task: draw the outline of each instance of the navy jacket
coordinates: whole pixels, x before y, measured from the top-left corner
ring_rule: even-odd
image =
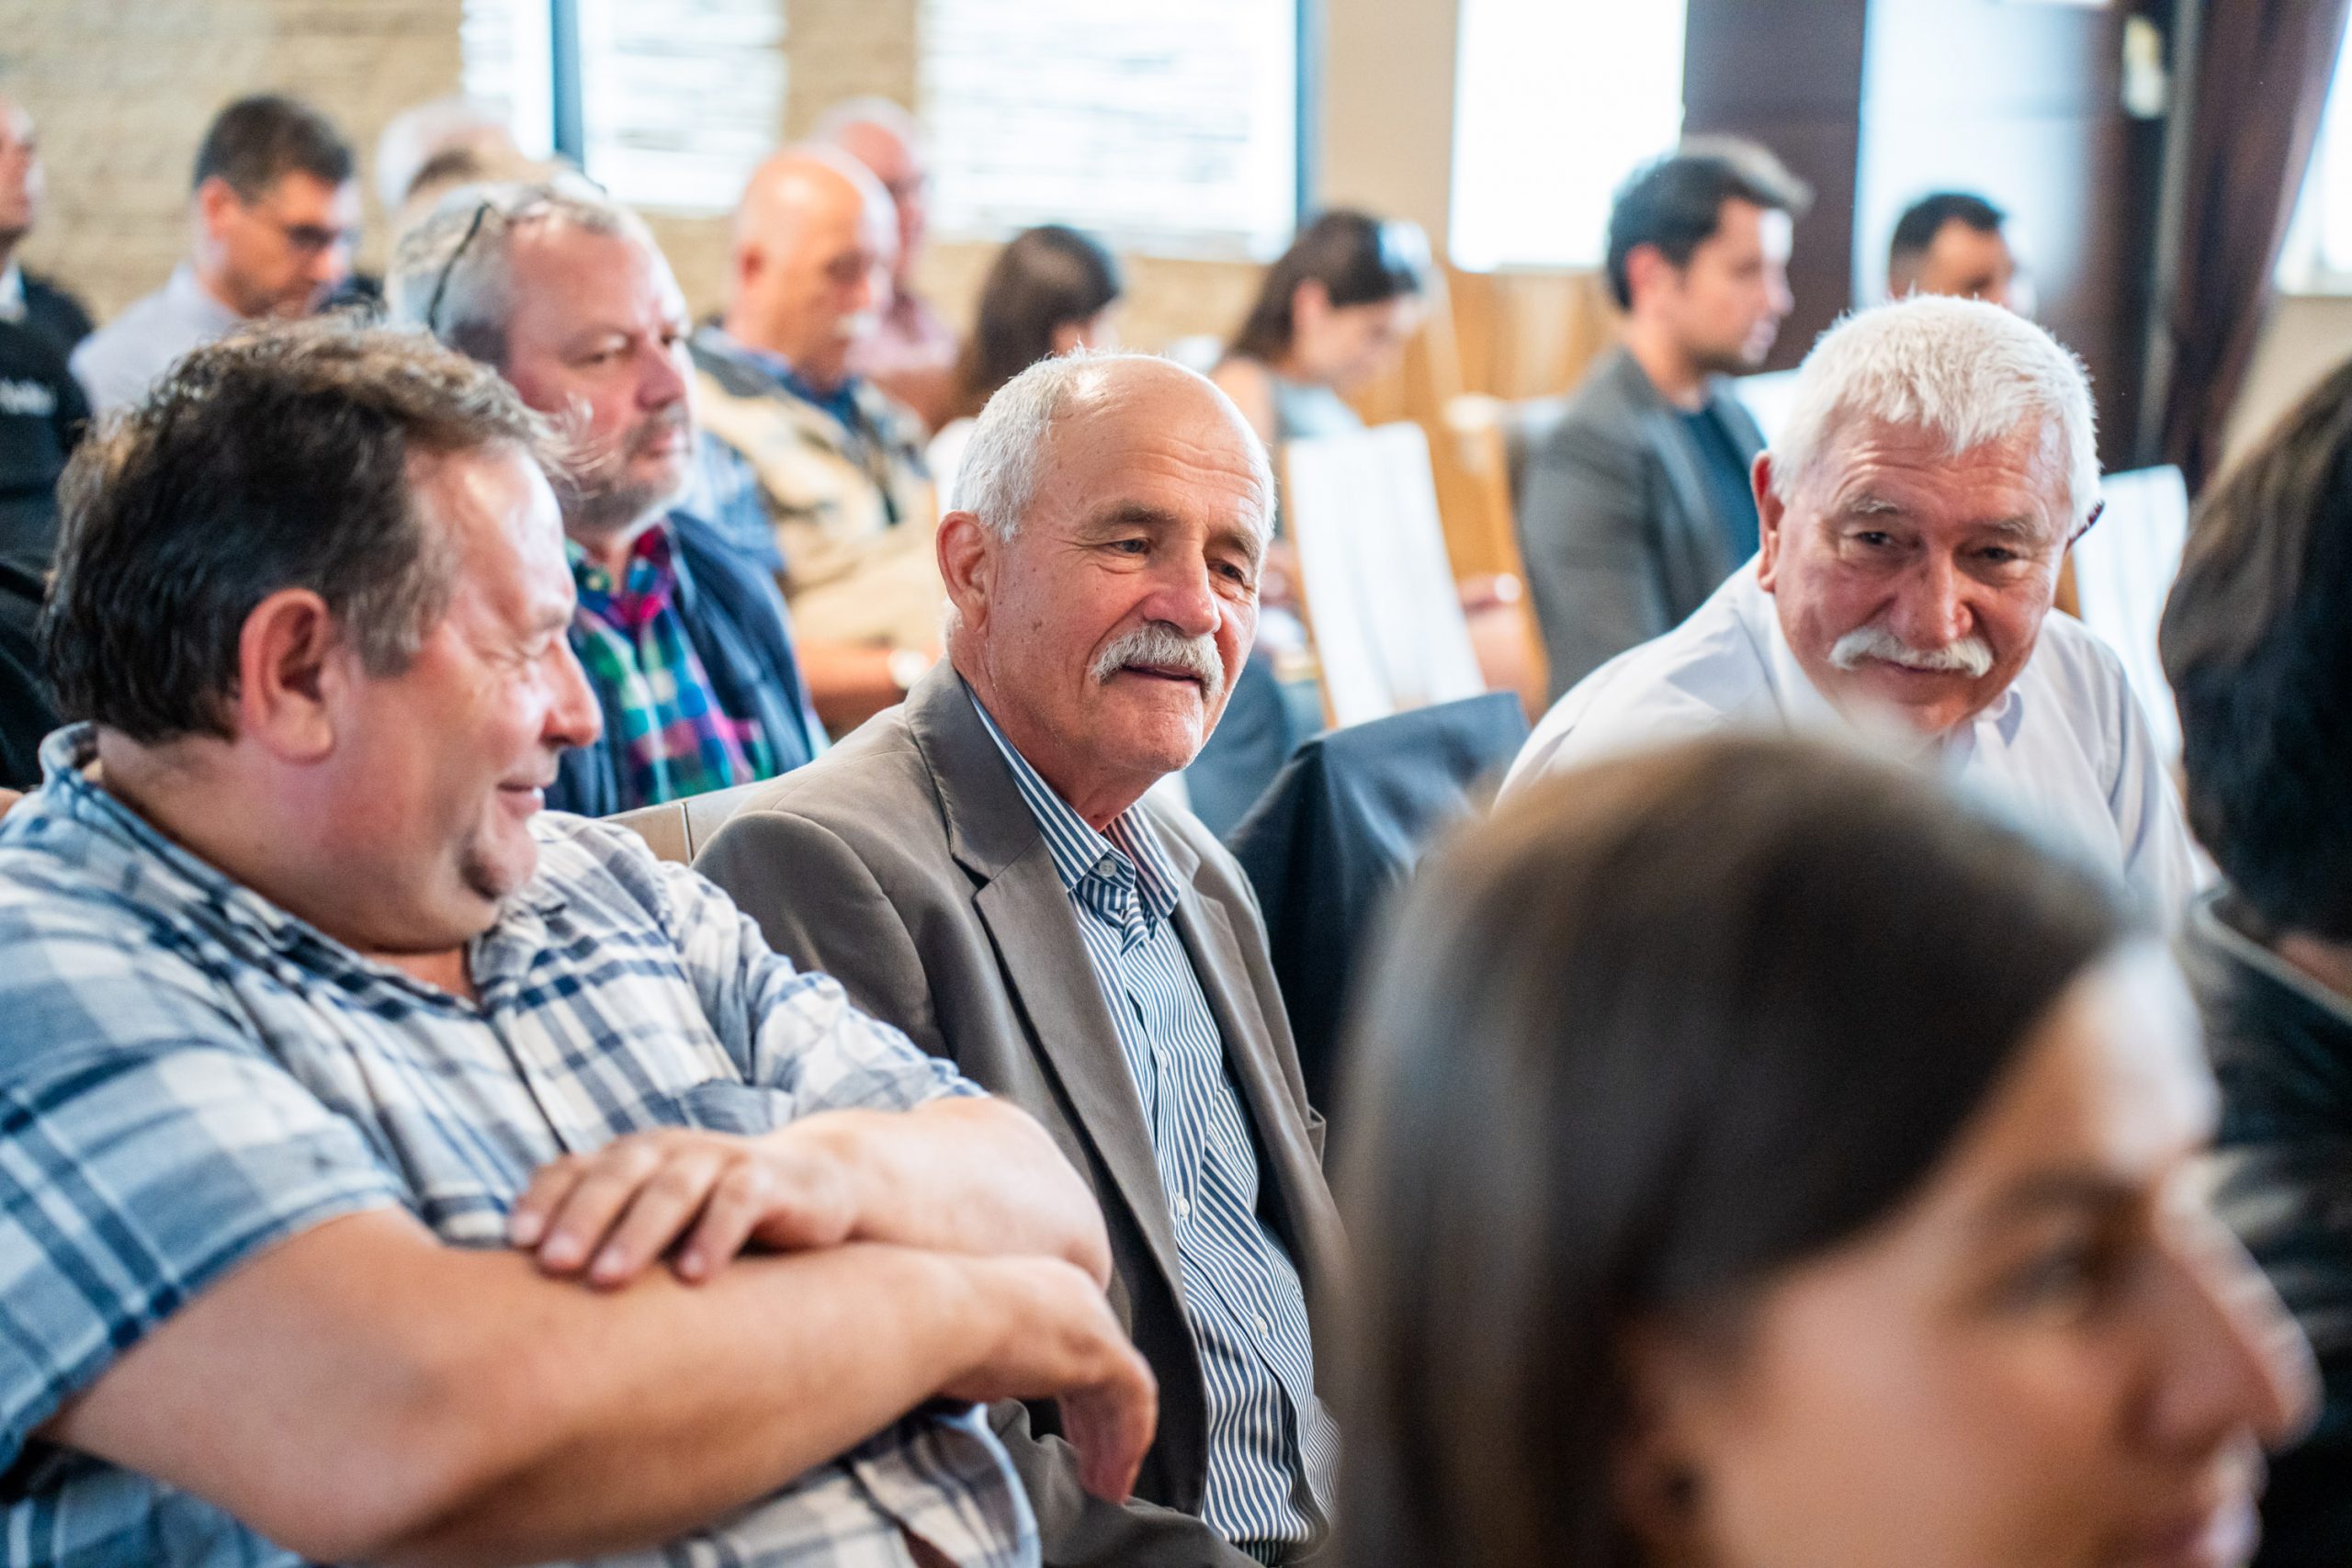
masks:
[[[722,710],[733,716],[756,718],[775,752],[780,773],[809,761],[822,748],[822,730],[810,706],[792,643],[786,606],[771,574],[741,554],[706,522],[674,512],[663,525],[672,528],[678,572],[677,606]],[[595,744],[564,753],[547,807],[587,816],[607,816],[625,808],[621,787],[623,761],[609,693],[598,692],[605,709],[605,728]]]

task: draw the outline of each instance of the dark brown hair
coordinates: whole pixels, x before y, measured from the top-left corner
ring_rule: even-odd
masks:
[[[141,402],[112,416],[78,449],[61,481],[62,525],[56,572],[40,634],[61,712],[152,743],[191,733],[229,737],[243,622],[266,596],[296,586],[319,592],[373,673],[398,673],[447,606],[454,551],[418,510],[407,463],[413,452],[458,453],[508,442],[547,457],[547,429],[495,373],[415,333],[355,328],[331,321],[243,333],[190,353]]]
[[[1101,244],[1084,233],[1061,225],[1045,225],[1024,231],[1006,244],[995,259],[984,282],[975,328],[956,364],[956,417],[975,417],[995,391],[1029,366],[1052,355],[1057,328],[1087,324],[1121,296],[1124,286],[1115,261]]]
[[[341,186],[354,178],[354,154],[331,121],[310,105],[284,95],[264,94],[239,98],[222,108],[209,127],[195,162],[190,187],[199,186],[209,177],[220,176],[246,202],[260,200],[286,174],[301,171],[331,186]]]
[[[1418,225],[1403,220],[1384,220],[1359,210],[1333,209],[1313,220],[1266,272],[1252,307],[1227,352],[1231,355],[1274,363],[1289,352],[1295,329],[1294,300],[1299,285],[1310,281],[1320,283],[1333,307],[1377,303],[1429,291],[1432,265],[1428,241]]]
[[[2242,900],[2267,926],[2352,942],[2352,364],[2332,373],[2201,501],[2161,624],[2160,653],[2181,715],[2189,822]]]
[[[1628,1403],[1619,1357],[1634,1325],[1721,1328],[1768,1277],[1856,1235],[1918,1189],[2031,1031],[2078,974],[2142,927],[2116,886],[1905,770],[1790,739],[1716,739],[1539,781],[1426,867],[1389,936],[1355,1026],[1342,1193],[1358,1269],[1346,1301],[1348,1374],[1339,1388],[1349,1446],[1339,1508],[1350,1568],[1609,1568],[1638,1561],[1611,1502],[1610,1474]]]
[[[1699,245],[1718,231],[1723,206],[1734,198],[1800,218],[1810,207],[1813,192],[1762,146],[1732,137],[1693,138],[1679,152],[1642,166],[1618,190],[1608,224],[1605,267],[1613,298],[1622,310],[1633,307],[1628,262],[1632,250],[1645,244],[1654,246],[1675,267],[1686,266]]]

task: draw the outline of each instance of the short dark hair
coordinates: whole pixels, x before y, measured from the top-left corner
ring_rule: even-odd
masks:
[[[1633,306],[1627,260],[1635,247],[1652,244],[1676,267],[1685,266],[1699,245],[1717,232],[1724,202],[1736,199],[1798,217],[1811,207],[1811,187],[1791,174],[1770,151],[1753,142],[1729,138],[1693,139],[1674,153],[1651,162],[1636,171],[1617,192],[1609,222],[1605,265],[1612,294],[1622,310]]]
[[[196,158],[191,187],[201,186],[209,178],[220,177],[246,201],[258,200],[288,172],[303,172],[331,186],[343,186],[354,177],[355,161],[350,148],[327,117],[300,100],[284,95],[264,94],[239,98],[222,108],[209,127]]]
[[[1427,237],[1417,224],[1402,220],[1383,220],[1357,209],[1334,209],[1322,213],[1305,228],[1265,274],[1252,306],[1227,351],[1229,355],[1272,362],[1289,352],[1294,330],[1294,299],[1299,285],[1308,281],[1319,282],[1334,307],[1371,304],[1429,292],[1433,266]]]
[[[1637,1560],[1611,1486],[1634,1395],[1622,1358],[1639,1327],[1733,1345],[1758,1291],[1893,1213],[1927,1182],[2059,998],[2084,971],[2152,926],[2120,885],[1908,769],[1787,737],[1706,739],[1538,781],[1424,868],[1388,936],[1351,1028],[1353,1122],[1339,1182],[1358,1265],[1343,1306],[1347,1373],[1335,1389],[1350,1446],[1339,1507],[1347,1563],[1624,1563]]]
[[[319,592],[372,673],[399,673],[448,604],[455,560],[449,542],[420,513],[406,462],[413,452],[458,453],[511,442],[547,460],[547,428],[493,371],[415,334],[326,321],[244,332],[189,354],[140,403],[111,416],[76,452],[61,481],[61,533],[56,572],[40,631],[45,664],[64,717],[91,720],[147,743],[198,733],[230,739],[243,625],[264,597],[292,587]]]
[[[2252,915],[2274,931],[2298,931],[2336,942],[2352,941],[2352,816],[2346,816],[2347,781],[2352,781],[2352,364],[2335,370],[2201,501],[2162,621],[2159,649],[2181,716],[2189,823]]]
[[[1928,195],[1906,209],[1894,226],[1889,251],[1889,268],[1891,275],[1922,258],[1948,223],[1957,221],[1980,233],[1998,233],[2008,215],[1981,196],[1967,192],[1946,191]]]
[[[993,263],[983,285],[975,327],[956,365],[956,415],[975,416],[997,389],[1031,365],[1051,355],[1056,329],[1090,321],[1121,296],[1124,285],[1114,259],[1098,242],[1075,229],[1051,224],[1025,230],[1007,243]]]

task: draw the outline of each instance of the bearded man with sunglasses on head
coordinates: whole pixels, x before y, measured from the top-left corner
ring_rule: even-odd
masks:
[[[1601,756],[1729,727],[1860,729],[1941,766],[2086,845],[2149,893],[2168,920],[2179,918],[2198,878],[2179,802],[2116,654],[2072,617],[2050,615],[2064,550],[2098,515],[2098,476],[2088,381],[2078,361],[2041,328],[1985,301],[1918,297],[1858,312],[1825,334],[1804,363],[1786,429],[1753,466],[1761,550],[1679,628],[1611,660],[1568,692],[1539,725],[1517,761],[1509,784]]]
[[[476,186],[452,193],[401,242],[387,285],[391,316],[499,370],[529,406],[556,420],[574,444],[576,460],[558,489],[578,604],[570,637],[605,714],[601,736],[564,753],[548,804],[584,815],[607,815],[772,777],[806,762],[822,748],[822,731],[810,707],[783,599],[772,577],[685,500],[695,442],[684,302],[664,257],[636,216],[575,179],[560,185]]]

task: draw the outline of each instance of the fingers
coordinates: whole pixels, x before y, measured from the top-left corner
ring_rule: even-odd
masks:
[[[591,1284],[612,1289],[637,1278],[697,1223],[716,1189],[736,1163],[718,1147],[695,1145],[675,1151],[631,1193],[625,1194],[626,1206],[610,1224],[599,1247],[592,1239],[587,1245],[595,1247],[588,1274]]]
[[[1093,1495],[1120,1505],[1128,1500],[1156,1431],[1158,1410],[1156,1382],[1140,1354],[1122,1340],[1109,1378],[1101,1384],[1062,1394],[1058,1401],[1066,1435],[1080,1455],[1081,1485]]]

